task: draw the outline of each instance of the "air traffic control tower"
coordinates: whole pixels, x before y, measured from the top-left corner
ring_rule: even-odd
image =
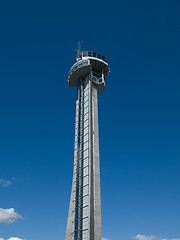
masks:
[[[98,122],[98,94],[104,90],[105,84],[105,80],[109,73],[109,68],[105,57],[98,53],[90,51],[84,51],[78,54],[76,63],[71,68],[68,75],[68,86],[77,86],[76,112],[75,131],[74,162],[73,180],[70,201],[69,210],[65,240],[102,240],[101,221],[100,173],[99,156],[99,145]]]

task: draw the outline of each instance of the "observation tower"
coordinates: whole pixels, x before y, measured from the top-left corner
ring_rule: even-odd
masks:
[[[90,51],[84,51],[78,53],[77,61],[71,68],[68,75],[68,87],[77,86],[76,110],[75,131],[74,160],[73,180],[70,201],[69,210],[65,240],[102,240],[101,221],[101,209],[100,176],[99,151],[98,117],[98,94],[104,90],[105,84],[105,80],[109,73],[109,67],[105,57],[98,53]]]

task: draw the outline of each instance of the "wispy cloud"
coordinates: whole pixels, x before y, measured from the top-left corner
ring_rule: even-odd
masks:
[[[3,187],[7,187],[11,185],[12,183],[13,182],[2,178],[0,180],[0,185]],[[1,239],[0,238],[0,240],[1,240]]]
[[[12,237],[6,240],[8,240],[24,240],[17,237]],[[4,238],[0,238],[0,240],[5,240]]]
[[[153,235],[145,235],[139,234],[135,236],[134,239],[139,240],[152,240],[157,239],[157,237]]]
[[[11,180],[3,178],[0,178],[0,186],[4,187],[5,188],[10,186],[15,183],[21,183],[24,181],[21,179],[17,179],[19,178],[12,177],[12,179]]]
[[[17,237],[12,237],[6,240],[24,240]]]
[[[101,239],[104,240],[109,240],[111,239],[103,238]]]
[[[14,208],[5,209],[1,208],[0,209],[0,223],[6,223],[10,224],[18,220],[18,219],[22,219],[23,217],[19,214],[16,212],[15,212]],[[13,240],[12,238],[11,240]]]
[[[166,238],[159,237],[152,235],[145,235],[139,234],[135,236],[134,239],[139,240],[180,240],[180,238],[168,238],[170,239]]]

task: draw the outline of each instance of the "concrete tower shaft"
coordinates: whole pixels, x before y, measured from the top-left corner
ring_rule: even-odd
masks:
[[[106,59],[101,55],[95,52],[82,52],[79,57],[77,62],[72,67],[69,72],[68,79],[68,86],[77,86],[76,113],[75,135],[74,158],[74,164],[73,179],[71,195],[65,240],[102,240],[101,225],[101,209],[100,186],[99,146],[98,121],[98,106],[97,95],[104,90],[105,84],[105,80],[109,72],[109,68]]]

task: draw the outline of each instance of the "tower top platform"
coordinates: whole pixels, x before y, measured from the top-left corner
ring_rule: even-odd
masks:
[[[107,62],[106,58],[102,55],[96,52],[92,51],[82,51],[80,54],[80,56],[78,56],[77,61],[78,61],[84,58],[91,57],[97,58],[102,60],[107,63]]]
[[[106,58],[102,55],[96,52],[90,51],[82,51],[77,58],[77,61],[71,68],[68,75],[68,86],[77,86],[79,82],[79,80],[84,78],[88,75],[90,74],[96,76],[96,83],[98,86],[98,93],[102,92],[105,86],[105,80],[107,77],[109,73],[109,67]]]

